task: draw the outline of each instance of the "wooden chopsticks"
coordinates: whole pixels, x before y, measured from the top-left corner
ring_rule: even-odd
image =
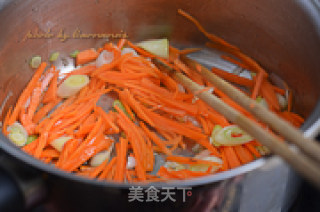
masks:
[[[251,113],[257,118],[264,122],[288,141],[296,145],[302,152],[295,151],[286,143],[282,141],[236,110],[228,105],[220,99],[207,91],[201,92],[204,88],[187,77],[183,74],[175,71],[166,66],[157,60],[154,61],[159,68],[168,72],[178,81],[188,89],[224,116],[229,120],[236,124],[264,145],[268,147],[272,152],[280,156],[286,161],[298,172],[310,181],[320,188],[320,148],[319,144],[312,140],[304,137],[302,133],[270,111],[261,106],[241,92],[236,89],[230,84],[196,62],[186,57],[182,57],[182,61],[190,67],[194,68],[197,66],[201,66],[201,74],[216,87],[227,95],[232,99]]]
[[[320,144],[310,139],[304,137],[302,133],[290,124],[282,119],[279,118],[276,114],[259,104],[254,100],[250,98],[240,91],[235,88],[229,83],[216,75],[206,68],[201,65],[201,75],[236,102],[243,107],[257,118],[264,122],[269,126],[275,131],[283,136],[284,138],[298,146],[301,150],[320,163]],[[196,68],[194,67],[200,64],[190,59],[183,57],[183,60],[188,66]]]

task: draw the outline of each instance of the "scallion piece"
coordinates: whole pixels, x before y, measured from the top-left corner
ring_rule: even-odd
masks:
[[[70,52],[70,57],[74,58],[77,57],[77,56],[80,51],[78,50],[73,51],[71,54]]]
[[[35,56],[31,58],[30,63],[31,68],[38,68],[40,66],[41,62],[41,56]]]
[[[52,53],[49,59],[50,62],[53,62],[57,60],[60,54],[59,52],[56,52]]]
[[[27,140],[26,145],[31,143],[39,137],[35,135],[30,135],[32,136],[28,136]]]

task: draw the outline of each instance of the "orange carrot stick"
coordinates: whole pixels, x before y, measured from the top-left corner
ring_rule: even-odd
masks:
[[[47,148],[49,149],[45,149],[41,154],[41,157],[47,157],[54,158],[58,158],[60,154],[61,153],[56,150],[52,148]]]
[[[234,147],[225,146],[224,145],[223,150],[225,153],[226,158],[228,162],[229,167],[231,168],[235,168],[241,165],[241,164],[233,148]]]
[[[178,133],[183,135],[192,139],[199,140],[208,138],[207,137],[207,136],[201,133],[191,129],[184,124],[183,123],[179,123],[170,119],[164,117],[145,108],[144,110],[147,115],[157,124],[155,127],[155,128],[164,130],[166,131]]]
[[[243,145],[257,158],[261,157],[261,155],[256,149],[252,143],[253,142],[250,142]]]
[[[119,125],[124,131],[128,137],[129,141],[132,146],[136,161],[136,165],[135,169],[137,173],[137,177],[141,180],[146,180],[146,177],[145,168],[143,165],[143,158],[142,160],[143,155],[142,144],[144,143],[143,138],[142,138],[140,133],[136,130],[136,125],[132,123],[132,121],[125,115],[123,111],[116,106],[115,109],[118,111],[119,115],[118,123]]]
[[[55,100],[57,97],[57,82],[59,75],[59,74],[60,73],[56,72],[52,80],[51,81],[47,91],[46,91],[42,100],[42,104],[43,103],[45,104]]]
[[[82,51],[77,54],[76,59],[76,64],[79,65],[85,64],[94,60],[98,57],[99,54],[95,51],[97,50],[92,49],[88,49],[83,51]]]
[[[96,107],[96,109],[101,116],[105,123],[113,129],[114,129],[115,133],[118,133],[119,132],[119,128],[113,121],[110,117],[110,113],[108,114],[105,113],[101,107]]]
[[[247,149],[240,145],[238,145],[233,147],[235,152],[242,164],[245,164],[251,162],[251,161],[255,159],[254,158],[251,153]]]
[[[122,96],[122,99],[126,99],[129,105],[136,113],[140,118],[144,120],[149,124],[152,126],[155,126],[154,122],[151,120],[142,108],[142,107],[133,97],[130,93],[129,90],[125,89],[124,91],[120,93],[120,96]]]
[[[265,79],[266,80],[263,80],[261,87],[261,93],[263,97],[264,97],[268,104],[270,109],[273,109],[273,107],[276,111],[280,111],[280,106],[278,100],[278,99],[272,85]]]
[[[42,107],[37,111],[33,117],[33,122],[35,123],[39,123],[39,121],[45,117],[61,100],[60,98],[56,98],[54,101],[50,102]]]
[[[239,85],[242,85],[250,88],[253,87],[254,84],[252,80],[242,77],[239,76],[222,70],[217,68],[212,68],[211,71],[215,74],[226,80],[230,82],[235,83]]]
[[[229,43],[228,43],[224,40],[214,35],[207,32],[196,19],[184,11],[180,9],[178,9],[178,13],[183,16],[189,20],[193,23],[194,23],[197,28],[209,39],[214,42],[220,45],[233,50],[240,50],[235,46],[234,46]]]
[[[221,58],[234,64],[239,66],[240,67],[244,69],[249,69],[247,66],[240,61],[237,60],[231,57],[224,55],[222,55]]]
[[[93,171],[89,173],[88,177],[94,178],[96,177],[101,173],[108,163],[108,160],[106,160],[103,162],[93,170]]]
[[[120,139],[120,146],[119,155],[117,155],[118,159],[116,172],[114,178],[115,181],[119,182],[123,182],[125,173],[126,165],[127,151],[128,143],[127,139],[121,138]]]
[[[20,109],[24,109],[26,101],[30,96],[37,84],[37,83],[42,75],[47,65],[45,62],[41,63],[35,74],[34,74],[32,78],[25,89],[24,89],[17,102],[10,117],[8,121],[8,125],[12,125],[17,119],[20,113]]]
[[[104,169],[98,178],[98,179],[103,180],[101,179],[106,179],[106,178],[111,171],[113,167],[116,163],[117,161],[117,157],[113,157],[111,160]]]
[[[260,72],[261,73],[257,73],[257,77],[255,79],[255,84],[253,88],[253,90],[251,96],[252,99],[256,99],[256,98],[258,95],[260,91],[261,85],[265,76],[264,73]]]
[[[221,158],[223,162],[222,166],[220,168],[221,171],[225,171],[229,169],[228,161],[224,150],[222,148],[221,151]]]
[[[140,125],[141,127],[150,139],[160,148],[162,152],[168,155],[171,155],[172,154],[170,150],[166,147],[161,139],[153,132],[151,132],[143,122],[140,122]]]
[[[27,116],[31,121],[37,108],[40,103],[41,99],[41,93],[42,95],[40,84],[40,82],[36,88],[35,88],[31,97],[30,104],[28,108]]]

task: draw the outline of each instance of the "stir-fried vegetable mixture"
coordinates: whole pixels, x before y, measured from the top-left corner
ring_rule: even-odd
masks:
[[[31,60],[31,66],[37,69],[32,78],[20,96],[14,108],[9,109],[3,124],[3,132],[15,144],[31,155],[63,170],[87,177],[123,182],[150,182],[194,178],[228,170],[245,164],[268,153],[268,149],[206,104],[180,85],[166,73],[159,70],[152,60],[157,59],[171,68],[184,74],[201,85],[213,88],[210,92],[264,127],[245,110],[201,76],[198,69],[190,66],[183,61],[183,56],[200,49],[189,49],[179,50],[169,45],[168,39],[150,40],[135,44],[123,39],[116,45],[109,43],[98,49],[90,49],[82,51],[75,51],[70,54],[78,67],[64,76],[53,66],[48,66],[38,55]],[[207,45],[223,52],[222,58],[252,72],[252,79],[246,78],[213,67],[211,71],[232,83],[248,95],[296,126],[300,126],[304,120],[298,115],[291,112],[292,104],[291,92],[288,87],[280,88],[271,83],[267,73],[253,60],[244,54],[236,47],[216,36],[207,32],[195,19],[179,9],[180,14],[191,20],[210,41]],[[156,169],[155,161],[160,156],[166,162]],[[59,53],[55,52],[49,59],[53,61],[58,59]],[[180,153],[189,150],[189,156]]]

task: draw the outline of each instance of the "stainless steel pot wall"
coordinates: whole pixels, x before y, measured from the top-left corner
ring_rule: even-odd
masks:
[[[191,24],[177,14],[177,9],[181,8],[191,13],[208,29],[239,47],[258,61],[261,65],[285,79],[294,90],[295,102],[295,110],[309,118],[303,129],[312,135],[318,127],[313,124],[319,119],[319,107],[316,107],[320,93],[320,65],[319,61],[320,49],[320,15],[317,1],[281,0],[252,0],[200,0],[196,1],[174,0],[130,0],[126,1],[98,0],[59,0],[51,1],[29,0],[4,1],[9,4],[0,12],[0,88],[0,101],[4,100],[9,90],[13,95],[9,100],[7,105],[14,104],[21,91],[33,74],[28,65],[28,59],[33,55],[38,54],[47,59],[53,51],[69,53],[74,50],[100,46],[106,39],[81,39],[76,35],[89,33],[102,34],[127,34],[130,40],[134,41],[149,38],[168,37],[173,45],[196,46],[203,46],[206,40]],[[202,209],[209,207],[219,210],[252,211],[280,211],[287,207],[296,188],[295,177],[284,163],[276,157],[262,159],[235,170],[200,179],[172,184],[172,186],[193,186],[197,195],[192,202],[180,207],[186,210],[198,210],[202,202]],[[76,210],[76,205],[83,210],[91,208],[85,205],[93,205],[98,209],[106,209],[112,205],[124,209],[127,202],[127,186],[84,179],[59,171],[40,162],[21,152],[2,136],[0,147],[15,160],[25,163],[48,174],[48,183],[51,187],[55,203],[53,208],[68,202],[68,210]],[[63,37],[57,38],[58,34],[71,36],[64,41]],[[37,33],[48,38],[34,38]],[[214,196],[217,202],[207,201]],[[249,175],[244,173],[254,169]],[[177,205],[167,210],[174,210]],[[187,209],[186,205],[194,205]],[[200,196],[207,194],[207,198]],[[135,204],[127,207],[138,206]]]

